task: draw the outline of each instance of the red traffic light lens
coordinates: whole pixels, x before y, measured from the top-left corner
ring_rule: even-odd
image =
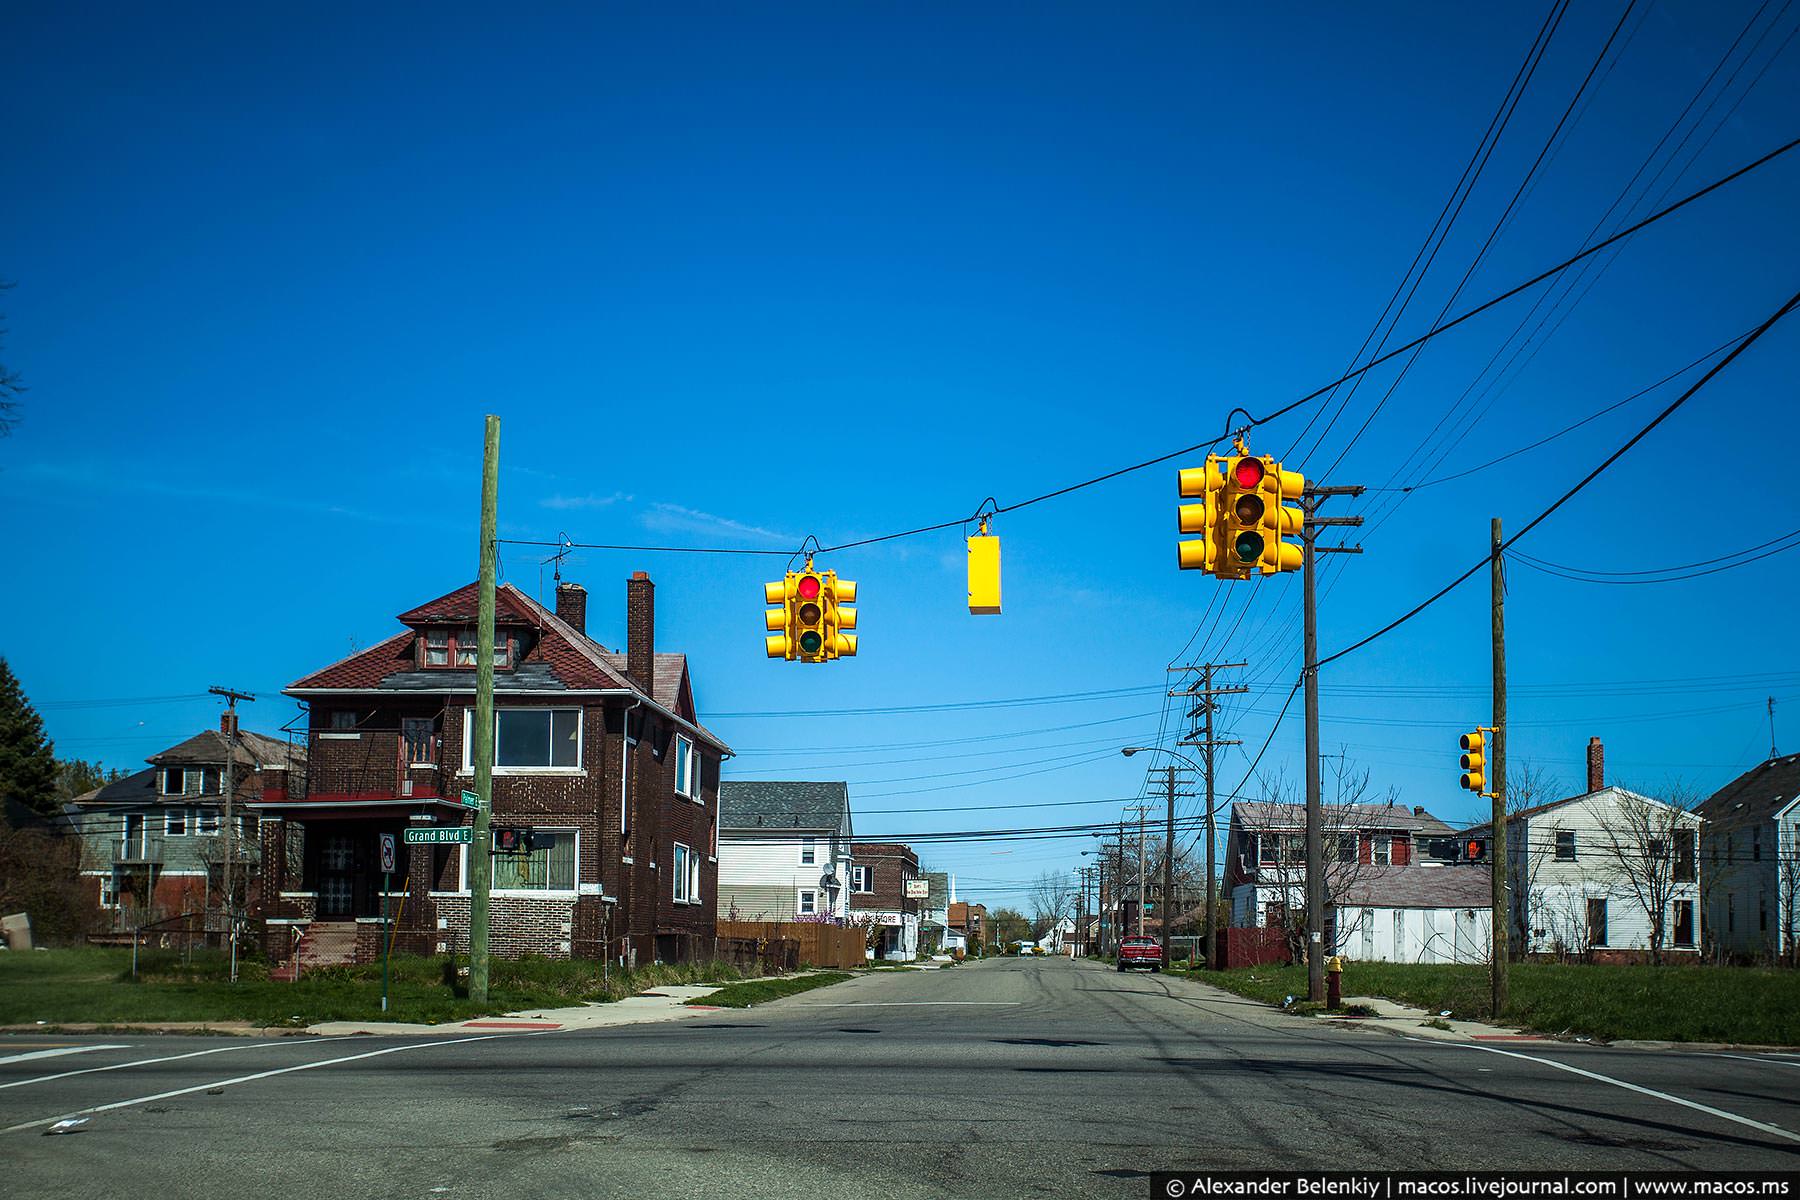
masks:
[[[797,593],[800,598],[807,600],[814,600],[820,595],[821,585],[818,576],[804,575],[797,584]]]
[[[1238,460],[1234,469],[1234,480],[1239,488],[1256,488],[1264,479],[1266,472],[1265,466],[1260,459],[1245,457]]]
[[[799,620],[806,624],[815,624],[819,622],[822,616],[822,611],[819,605],[810,602],[801,605],[798,611]]]

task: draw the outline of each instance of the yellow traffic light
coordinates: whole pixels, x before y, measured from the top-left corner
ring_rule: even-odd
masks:
[[[770,632],[766,638],[766,652],[768,657],[792,660],[793,631],[791,627],[792,614],[789,602],[789,589],[793,577],[791,572],[785,580],[765,583],[765,604],[781,606],[766,610],[765,617],[766,627]]]
[[[854,605],[857,593],[856,582],[837,578],[834,572],[826,572],[824,579],[825,609],[823,655],[825,659],[854,656],[857,652],[857,635],[843,631],[856,629],[857,624],[857,611]]]
[[[1261,525],[1263,537],[1261,568],[1264,574],[1281,573],[1301,569],[1304,559],[1303,549],[1283,539],[1299,536],[1305,525],[1305,514],[1301,508],[1285,506],[1284,501],[1300,499],[1305,489],[1305,479],[1301,474],[1285,470],[1272,460],[1263,460],[1266,464],[1261,486],[1263,509]]]
[[[1272,460],[1245,455],[1225,458],[1218,560],[1214,572],[1222,578],[1247,579],[1253,567],[1261,571],[1268,540],[1263,530],[1269,504],[1263,488]]]
[[[1179,505],[1178,527],[1181,534],[1199,534],[1199,538],[1178,542],[1179,569],[1216,571],[1219,561],[1220,500],[1224,483],[1217,456],[1209,455],[1203,468],[1182,468],[1179,473],[1179,495],[1186,499],[1198,499],[1198,503]]]
[[[977,536],[967,538],[968,609],[972,615],[998,615],[1001,611],[1000,541],[997,537],[989,535],[987,518],[982,518]]]
[[[1482,731],[1472,731],[1461,736],[1459,743],[1462,753],[1459,760],[1461,769],[1460,785],[1463,789],[1482,794],[1486,793],[1485,760],[1485,739]]]

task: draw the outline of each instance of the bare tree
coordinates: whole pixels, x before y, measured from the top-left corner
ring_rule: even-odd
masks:
[[[1614,808],[1600,838],[1600,852],[1615,885],[1638,902],[1648,918],[1648,949],[1652,965],[1661,965],[1669,932],[1667,928],[1669,908],[1684,884],[1694,882],[1697,869],[1696,831],[1688,819],[1699,797],[1679,785],[1669,790],[1669,799],[1659,802],[1625,788],[1618,789]]]
[[[1523,954],[1538,941],[1541,934],[1549,937],[1552,925],[1569,938],[1568,949],[1575,949],[1579,937],[1572,925],[1566,929],[1540,881],[1541,871],[1550,854],[1535,852],[1522,837],[1516,841],[1509,838],[1510,884],[1515,888],[1511,900],[1515,952]],[[1565,784],[1540,764],[1523,758],[1508,771],[1506,797],[1509,820],[1521,813],[1565,794]],[[1523,835],[1526,827],[1517,825]]]
[[[1076,916],[1078,893],[1068,873],[1048,870],[1041,873],[1032,883],[1029,894],[1029,902],[1032,908],[1034,933],[1039,936],[1054,928],[1064,919]]]
[[[1372,799],[1373,785],[1371,770],[1350,768],[1338,774],[1338,794],[1342,800],[1321,805],[1321,833],[1325,911],[1336,916],[1332,940],[1337,947],[1362,930],[1363,908],[1359,905],[1345,906],[1345,902],[1360,885],[1382,873],[1391,863],[1382,861],[1374,838],[1368,848],[1368,861],[1364,861],[1361,832],[1375,819],[1369,810],[1384,807],[1401,811],[1397,789],[1391,787],[1382,799]],[[1265,797],[1271,802],[1285,805],[1298,814],[1302,829],[1256,830],[1265,840],[1262,857],[1270,857],[1267,839],[1275,838],[1273,859],[1283,869],[1298,869],[1300,876],[1283,889],[1284,898],[1278,919],[1296,961],[1303,961],[1307,941],[1304,872],[1305,864],[1304,805],[1298,785],[1279,772],[1261,780]]]

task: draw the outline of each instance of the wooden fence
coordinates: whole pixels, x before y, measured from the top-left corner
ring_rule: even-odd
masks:
[[[867,938],[860,928],[804,922],[721,921],[716,924],[719,939],[754,939],[760,942],[789,941],[797,944],[799,962],[810,966],[841,969],[864,966],[867,961]]]

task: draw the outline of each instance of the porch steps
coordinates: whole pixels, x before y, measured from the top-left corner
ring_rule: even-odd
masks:
[[[351,922],[313,922],[296,945],[294,955],[285,963],[270,970],[269,979],[287,982],[295,981],[304,971],[320,967],[352,964],[355,960],[357,943],[357,924]]]

